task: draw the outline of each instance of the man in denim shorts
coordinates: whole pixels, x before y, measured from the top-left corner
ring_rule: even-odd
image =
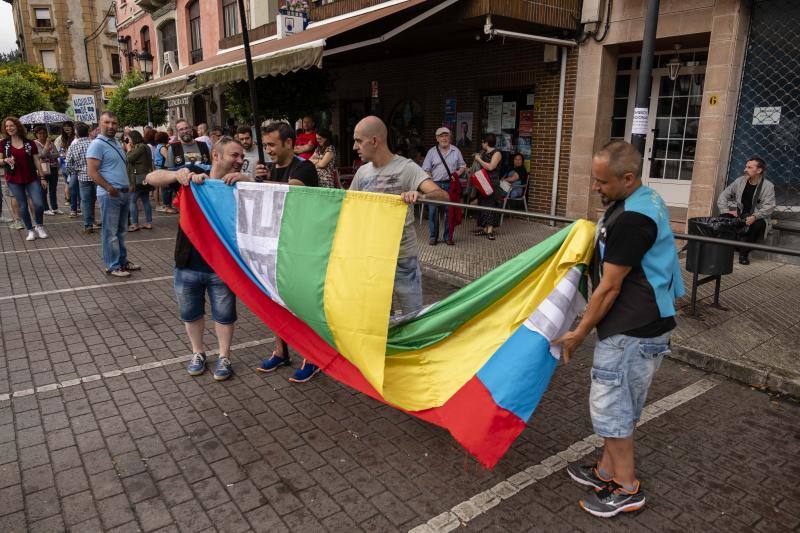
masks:
[[[179,226],[175,249],[174,287],[179,307],[180,317],[185,324],[193,351],[187,370],[190,375],[197,376],[203,373],[206,367],[206,356],[203,344],[205,297],[207,292],[219,345],[219,354],[213,374],[214,380],[221,381],[228,379],[232,374],[229,352],[234,330],[234,324],[237,318],[235,295],[205,261]],[[250,175],[240,172],[244,158],[244,151],[240,141],[224,136],[214,147],[211,154],[212,164],[209,174],[194,173],[185,167],[175,171],[157,170],[147,175],[145,183],[157,187],[163,187],[176,182],[184,186],[192,182],[199,185],[207,179],[220,179],[229,185],[242,181],[250,181]],[[266,175],[266,169],[261,164],[257,170],[259,175]]]
[[[604,438],[604,449],[600,461],[590,466],[568,465],[567,472],[578,483],[596,489],[578,503],[584,510],[598,517],[612,517],[619,513],[642,509],[646,500],[634,470],[634,429],[640,417],[652,379],[664,356],[669,353],[671,332],[675,325],[674,299],[684,294],[677,254],[666,205],[656,192],[643,185],[640,177],[642,157],[633,145],[618,140],[607,145],[593,156],[593,190],[598,192],[607,210],[598,225],[591,272],[593,291],[583,318],[575,329],[553,342],[561,346],[565,362],[595,326],[598,334],[591,373],[590,412],[595,433]]]

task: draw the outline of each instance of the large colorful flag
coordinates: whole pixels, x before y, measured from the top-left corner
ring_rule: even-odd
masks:
[[[181,227],[207,262],[258,317],[293,348],[338,381],[390,405],[445,428],[484,465],[493,467],[525,426],[550,381],[560,353],[550,342],[567,330],[586,302],[586,271],[593,249],[594,225],[587,221],[577,221],[448,297],[412,315],[390,321],[391,299],[400,241],[408,207],[397,196],[351,191],[270,184],[239,183],[234,188],[212,180],[183,189],[180,199]]]

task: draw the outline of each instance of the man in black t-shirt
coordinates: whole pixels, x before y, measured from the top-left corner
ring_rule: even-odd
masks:
[[[273,122],[262,130],[262,139],[266,151],[272,159],[272,163],[268,164],[269,172],[268,181],[282,183],[295,186],[318,187],[318,177],[316,168],[312,163],[297,156],[294,152],[295,132],[288,124],[281,122]],[[276,336],[276,346],[270,357],[263,360],[261,365],[255,369],[260,372],[272,372],[283,366],[290,366],[290,359],[285,342]],[[313,378],[320,370],[318,366],[308,362],[304,359],[300,368],[295,371],[289,381],[297,383],[304,383]]]
[[[180,317],[184,324],[191,343],[193,352],[187,370],[190,375],[197,376],[203,373],[206,367],[206,356],[203,343],[205,296],[207,292],[219,345],[219,354],[214,372],[214,380],[221,381],[227,379],[233,374],[229,354],[236,318],[236,302],[234,294],[205,261],[179,226],[175,249],[175,264],[174,287],[179,307]],[[194,173],[186,167],[175,170],[157,170],[147,175],[144,183],[157,187],[165,187],[175,183],[186,186],[192,183],[201,184],[208,179],[219,179],[231,186],[239,181],[251,181],[250,175],[240,172],[245,155],[241,142],[229,137],[222,137],[211,151],[212,165],[208,174]],[[266,168],[262,165],[257,166],[257,176],[266,177]]]
[[[642,184],[640,177],[642,157],[631,144],[618,141],[609,144],[593,156],[593,186],[608,209],[599,223],[591,271],[593,291],[584,315],[577,327],[552,343],[561,347],[565,363],[595,326],[598,334],[591,371],[590,412],[595,433],[604,438],[603,456],[595,465],[568,465],[567,472],[574,481],[598,490],[579,502],[582,508],[595,516],[609,517],[625,511],[633,511],[645,506],[645,496],[635,475],[633,431],[640,417],[652,379],[663,358],[669,351],[671,330],[675,327],[674,299],[683,294],[680,269],[666,206],[658,194]]]

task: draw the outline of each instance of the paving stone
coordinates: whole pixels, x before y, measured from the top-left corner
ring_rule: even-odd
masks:
[[[33,522],[52,516],[60,512],[60,508],[59,499],[55,489],[52,487],[41,491],[28,494],[25,497],[25,507],[30,521]]]
[[[207,515],[200,506],[198,502],[191,500],[170,508],[170,510],[180,530],[188,532],[199,532],[211,527],[212,524]]]
[[[95,506],[94,499],[90,491],[79,492],[62,498],[61,502],[63,514],[66,524],[70,526],[79,524],[87,520],[87,518],[97,516],[97,510]],[[75,531],[83,531],[83,529],[76,527]]]
[[[164,527],[172,523],[173,519],[164,502],[157,498],[153,498],[139,503],[135,505],[135,512],[144,531],[153,531],[159,528]]]
[[[288,528],[270,505],[264,505],[256,509],[246,513],[246,517],[254,531],[258,533],[289,533]]]
[[[24,506],[23,501],[23,493],[21,485],[13,485],[0,490],[0,516],[18,511],[23,510]]]

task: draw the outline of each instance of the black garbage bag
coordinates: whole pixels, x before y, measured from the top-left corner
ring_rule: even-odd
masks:
[[[722,275],[731,273],[733,269],[734,246],[730,246],[689,241],[687,249],[686,264],[687,271],[707,275]],[[734,217],[716,216],[718,217],[697,217],[688,219],[688,231],[690,235],[697,235],[725,239],[736,240],[737,236],[745,227],[744,220]]]
[[[745,224],[744,220],[736,217],[731,217],[717,216],[715,217],[696,217],[688,219],[688,226],[689,234],[728,239],[736,239],[736,236],[745,228]]]

